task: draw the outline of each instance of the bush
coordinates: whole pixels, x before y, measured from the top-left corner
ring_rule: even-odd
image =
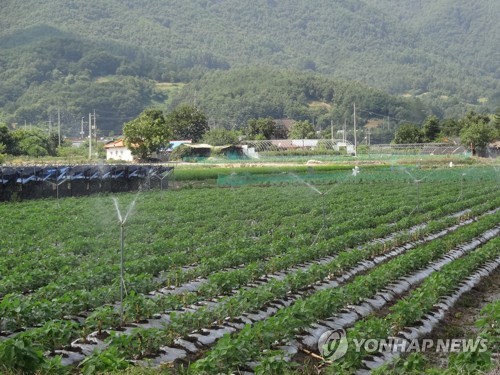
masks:
[[[171,152],[170,156],[170,160],[182,160],[186,157],[190,157],[192,153],[192,149],[189,147],[184,145],[180,145]]]

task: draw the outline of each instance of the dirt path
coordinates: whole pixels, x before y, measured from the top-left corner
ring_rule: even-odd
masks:
[[[432,333],[428,338],[433,339],[448,339],[471,338],[476,338],[478,333],[475,323],[480,316],[480,312],[487,304],[500,299],[500,268],[498,268],[490,276],[481,281],[479,285],[463,296],[459,299],[454,307],[450,310],[445,319]],[[428,359],[437,366],[446,366],[447,355],[443,352],[440,356],[438,353],[432,353],[432,356],[427,356]],[[497,367],[499,359],[498,353],[496,353],[497,361]],[[497,368],[497,373],[500,374],[500,367]]]

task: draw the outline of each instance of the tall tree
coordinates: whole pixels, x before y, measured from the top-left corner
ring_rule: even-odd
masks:
[[[56,155],[56,149],[57,139],[53,136],[49,137],[46,133],[39,129],[28,130],[18,129],[12,132],[12,137],[14,141],[14,145],[12,153],[16,155],[26,155],[34,157],[51,156]]]
[[[431,142],[435,140],[440,132],[440,123],[439,119],[435,116],[434,115],[426,118],[423,124],[422,129],[425,141],[427,142]]]
[[[14,140],[8,127],[4,124],[0,123],[0,144],[4,144],[4,150],[1,152],[12,153],[13,153],[14,144]]]
[[[500,138],[500,107],[498,107],[493,117],[493,124],[496,134],[495,133],[495,138]]]
[[[186,105],[179,106],[173,111],[166,116],[166,122],[173,132],[173,137],[177,139],[184,140],[190,139],[194,142],[197,142],[201,140],[203,136],[209,129],[208,121],[206,115],[199,110],[194,106]]]
[[[252,119],[248,121],[246,131],[247,136],[251,139],[270,139],[274,135],[275,129],[275,123],[272,118],[268,117],[269,118],[264,118]]]
[[[408,144],[421,143],[424,137],[421,129],[415,125],[409,124],[405,124],[400,126],[398,130],[396,131],[395,136],[393,143],[398,144]]]
[[[450,137],[458,137],[460,134],[461,126],[460,122],[454,119],[448,118],[450,119],[446,119],[441,122],[441,133],[443,136]]]
[[[306,120],[307,121],[299,121],[294,123],[290,132],[289,137],[289,138],[294,139],[311,139],[315,137],[315,132],[313,126],[310,122]]]
[[[473,155],[476,154],[478,149],[484,149],[490,141],[492,141],[495,135],[495,132],[492,126],[482,120],[477,121],[479,122],[473,122],[469,123],[461,130],[460,135],[461,141],[465,146],[469,146]]]
[[[205,143],[215,146],[233,145],[238,143],[238,134],[237,132],[224,129],[212,129],[205,133],[202,140]]]
[[[165,118],[162,111],[157,109],[146,109],[135,119],[125,124],[123,130],[127,146],[131,149],[132,153],[140,158],[145,159],[149,157],[153,152],[157,151],[163,146],[167,145],[172,135],[171,129],[167,125]]]

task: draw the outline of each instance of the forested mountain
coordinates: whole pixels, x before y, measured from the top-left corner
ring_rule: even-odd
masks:
[[[2,0],[0,4],[0,109],[9,120],[20,122],[44,121],[60,107],[77,117],[96,108],[109,130],[118,129],[121,122],[135,116],[146,106],[166,99],[165,94],[155,89],[154,82],[190,82],[203,77],[210,71],[252,72],[258,81],[259,70],[242,68],[252,67],[285,69],[289,77],[293,71],[309,71],[336,80],[353,80],[392,94],[418,96],[423,103],[431,103],[448,115],[462,114],[461,102],[493,110],[500,102],[500,27],[495,15],[500,14],[500,2],[493,0],[343,0],[258,0],[250,2],[242,0],[60,0]],[[205,105],[201,88],[199,102]],[[212,117],[220,117],[226,112],[220,111]]]
[[[219,71],[207,74],[202,78],[186,85],[173,102],[174,107],[178,103],[189,104],[196,104],[208,117],[211,126],[230,128],[237,128],[239,124],[246,124],[251,118],[268,117],[277,119],[290,118],[297,120],[308,120],[313,123],[316,130],[326,130],[329,135],[331,125],[338,131],[346,121],[351,127],[353,116],[353,103],[357,105],[356,122],[361,126],[372,120],[381,124],[373,140],[381,139],[385,142],[391,141],[393,129],[389,129],[391,120],[394,124],[403,122],[421,123],[425,117],[438,110],[423,104],[419,99],[397,97],[352,81],[341,81],[328,79],[316,73],[308,72],[299,73],[289,70],[265,68],[242,68],[228,71]]]

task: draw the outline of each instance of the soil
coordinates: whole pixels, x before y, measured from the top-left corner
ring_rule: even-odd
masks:
[[[463,295],[446,315],[445,320],[426,338],[433,339],[446,339],[473,338],[477,337],[478,331],[474,324],[480,316],[480,312],[487,304],[500,299],[500,268],[497,268],[489,277],[485,278],[475,287],[469,292]],[[427,357],[435,366],[446,366],[447,361],[447,357],[446,353],[433,353]],[[491,372],[491,374],[500,374],[500,367],[499,358],[497,352],[497,369]]]

